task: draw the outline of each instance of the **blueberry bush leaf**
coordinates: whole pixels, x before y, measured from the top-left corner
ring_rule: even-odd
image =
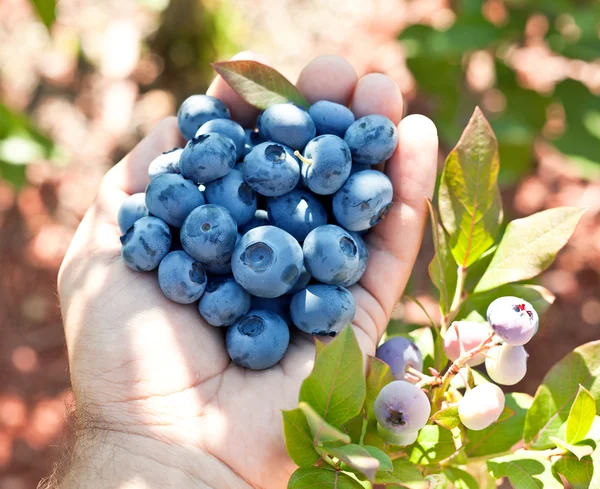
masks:
[[[393,465],[392,461],[388,455],[382,450],[376,447],[368,445],[364,445],[364,447],[369,453],[372,457],[376,458],[379,462],[379,471],[388,471],[393,470]]]
[[[366,389],[365,410],[369,421],[374,421],[375,419],[373,408],[375,400],[382,388],[394,380],[391,369],[386,363],[375,357],[369,357],[369,371],[366,380]]]
[[[447,158],[441,178],[439,192],[439,210],[442,223],[449,235],[449,244],[456,263],[466,269],[477,260],[486,250],[492,246],[499,232],[502,215],[502,204],[497,181],[499,166],[498,144],[492,129],[480,109],[476,108],[458,143]]]
[[[317,443],[323,443],[335,441],[339,441],[345,443],[350,443],[350,436],[347,434],[328,424],[311,406],[304,402],[300,402],[298,408],[304,413],[312,435]]]
[[[377,473],[375,482],[379,484],[384,484],[399,485],[403,486],[409,483],[418,483],[424,481],[424,477],[419,470],[413,463],[400,459],[396,459],[392,461],[392,470],[382,470]]]
[[[565,450],[573,454],[580,460],[584,457],[590,455],[594,452],[594,448],[590,445],[585,444],[577,445],[573,445],[564,441],[557,437],[552,436],[554,437],[550,437],[551,441],[556,444],[557,447]]]
[[[30,0],[30,2],[34,8],[37,13],[39,17],[47,28],[50,28],[54,22],[56,18],[56,0]]]
[[[320,458],[314,447],[314,439],[304,413],[298,408],[291,410],[282,412],[283,416],[285,442],[287,451],[294,462],[301,467],[310,467]]]
[[[329,489],[333,488],[340,489],[364,489],[364,487],[356,480],[340,471],[336,471],[326,467],[307,467],[297,469],[292,475],[288,484],[288,489]]]
[[[600,486],[600,451],[596,449],[591,456],[587,456],[579,460],[573,454],[567,454],[562,456],[554,462],[553,468],[556,472],[564,477],[572,489],[594,489]]]
[[[442,409],[432,415],[430,419],[440,426],[448,430],[452,430],[460,425],[460,420],[458,412],[458,405],[453,405]]]
[[[596,402],[590,392],[584,387],[580,385],[578,393],[572,406],[567,419],[566,434],[566,441],[569,443],[577,443],[582,440],[585,439],[594,421],[596,413]]]
[[[352,468],[363,474],[372,482],[380,466],[379,460],[371,455],[367,449],[357,444],[348,444],[340,446],[329,446],[327,444],[317,449],[335,457]]]
[[[488,268],[474,290],[475,293],[486,291],[508,283],[530,279],[538,275],[551,265],[559,251],[567,242],[585,211],[581,209],[572,207],[560,207],[543,211],[524,218],[514,220],[509,223]]]
[[[517,453],[491,459],[487,461],[488,468],[493,476],[497,479],[503,477],[507,477],[515,489],[564,489],[563,485],[557,477],[553,474],[551,462],[546,457],[535,454],[535,452]]]
[[[457,489],[479,489],[479,485],[474,477],[467,472],[456,467],[448,467],[444,469],[444,473],[448,479],[454,486]]]
[[[212,63],[212,66],[237,93],[248,103],[259,109],[265,109],[275,104],[291,102],[306,109],[309,107],[309,103],[293,84],[275,69],[256,61],[243,60]]]
[[[560,427],[568,418],[571,408],[578,394],[580,385],[586,388],[595,400],[597,411],[600,403],[600,340],[587,343],[577,348],[560,361],[550,370],[537,390],[533,403],[526,416],[524,431],[524,440],[527,448],[542,449],[551,448],[553,444],[549,437],[554,436],[559,436]]]
[[[436,425],[427,425],[420,430],[417,441],[407,449],[409,461],[416,464],[427,465],[436,463],[449,457],[454,454],[457,450],[453,434],[448,430]]]

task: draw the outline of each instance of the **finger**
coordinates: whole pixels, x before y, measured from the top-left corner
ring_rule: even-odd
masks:
[[[217,98],[224,102],[230,110],[232,119],[236,121],[244,127],[253,128],[259,111],[242,99],[219,74],[213,81],[207,91],[207,94]],[[231,60],[251,60],[260,62],[264,64],[269,65],[267,58],[260,54],[249,51],[244,51],[235,55]]]
[[[386,116],[396,124],[401,120],[403,113],[403,98],[400,90],[396,83],[388,76],[378,73],[372,73],[364,76],[359,80],[354,91],[351,108],[356,117],[359,118],[371,114],[378,114]]]
[[[302,94],[307,98],[311,104],[319,100],[327,100],[347,105],[355,88],[358,78],[355,70],[351,64],[343,58],[333,55],[316,57],[301,72],[296,85]]]
[[[386,165],[386,173],[392,182],[394,190],[393,203],[385,219],[372,229],[366,238],[370,254],[369,265],[359,284],[377,300],[388,318],[399,299],[406,285],[418,253],[427,219],[427,209],[426,198],[432,198],[437,170],[438,140],[436,127],[426,116],[412,115],[405,118],[399,125],[399,146]],[[386,325],[377,325],[384,329]]]

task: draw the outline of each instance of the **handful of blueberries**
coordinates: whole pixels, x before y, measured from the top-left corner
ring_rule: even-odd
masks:
[[[201,317],[214,327],[227,327],[226,346],[232,361],[244,367],[257,370],[272,367],[282,358],[289,344],[291,326],[314,335],[334,335],[354,319],[355,301],[347,288],[359,281],[367,266],[368,252],[362,236],[385,216],[392,203],[393,189],[389,178],[370,167],[388,159],[397,147],[398,133],[394,124],[382,115],[368,115],[357,120],[346,106],[324,100],[316,102],[306,111],[290,103],[270,106],[259,116],[256,129],[245,129],[231,119],[225,103],[209,95],[194,95],[185,100],[178,113],[178,125],[188,144],[157,156],[149,166],[150,181],[145,193],[131,195],[119,209],[118,220],[122,233],[122,260],[135,271],[158,270],[158,284],[167,298],[182,305],[197,302]]]

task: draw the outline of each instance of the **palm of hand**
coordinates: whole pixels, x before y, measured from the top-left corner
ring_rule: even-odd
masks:
[[[230,363],[224,344],[224,329],[212,327],[201,321],[195,305],[183,306],[171,302],[162,295],[154,274],[133,273],[120,260],[119,230],[115,220],[118,207],[127,194],[144,190],[147,165],[155,155],[178,144],[175,119],[167,119],[105,178],[96,201],[79,228],[60,272],[59,285],[75,397],[78,408],[88,412],[94,424],[110,430],[148,438],[165,445],[164,459],[173,448],[176,459],[191,461],[196,453],[208,454],[254,487],[284,488],[294,465],[285,453],[280,410],[295,407],[301,382],[310,373],[314,357],[314,341],[307,335],[294,331],[288,352],[280,364],[264,372],[252,372]],[[434,183],[437,151],[435,127],[424,117],[411,116],[400,123],[400,146],[385,169],[395,185],[395,203],[387,218],[369,236],[371,260],[363,280],[351,289],[358,304],[353,326],[364,353],[373,354],[392,309],[404,287],[419,247],[426,216],[425,197],[430,197]],[[328,57],[327,68],[319,58],[305,68],[298,84],[310,101],[326,98],[346,103],[354,90],[352,108],[360,115],[379,111],[397,122],[402,111],[401,98],[393,82],[379,74],[365,77],[356,85],[356,76],[344,60]],[[208,92],[225,100],[240,119],[252,118],[252,110],[234,95],[224,82],[218,78]]]

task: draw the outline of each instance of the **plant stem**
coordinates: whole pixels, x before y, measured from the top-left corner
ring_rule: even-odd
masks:
[[[463,295],[467,269],[467,268],[459,264],[457,271],[457,282],[454,297],[449,309],[442,322],[442,335],[445,335],[448,328],[457,314],[463,301]]]

